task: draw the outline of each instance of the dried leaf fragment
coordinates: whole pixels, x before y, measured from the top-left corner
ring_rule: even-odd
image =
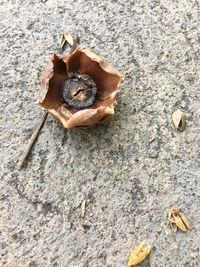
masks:
[[[172,114],[172,118],[175,128],[180,131],[183,131],[186,125],[186,117],[185,113],[178,109],[179,110],[177,110]]]
[[[173,231],[176,232],[178,228],[184,232],[186,232],[190,229],[190,225],[189,222],[183,213],[174,207],[171,207],[169,210],[168,215],[168,219],[171,225]]]
[[[86,207],[86,202],[84,199],[83,202],[81,204],[81,217],[84,218],[85,217]]]
[[[66,33],[66,32],[62,34],[61,42],[60,46],[62,50],[64,46],[67,42],[70,46],[72,46],[74,45],[74,40],[71,34],[70,33]]]
[[[142,241],[139,245],[135,246],[134,250],[131,253],[129,257],[128,264],[129,267],[134,266],[138,264],[144,260],[150,252],[151,248],[151,245],[148,244],[144,241]]]

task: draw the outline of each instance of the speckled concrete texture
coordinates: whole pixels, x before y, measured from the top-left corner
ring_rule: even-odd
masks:
[[[4,1],[0,0],[0,56],[1,60],[0,101],[0,138],[1,142],[0,159],[1,164],[0,197],[0,267],[120,267],[127,266],[128,257],[135,244],[145,239],[153,245],[150,257],[140,266],[163,267],[198,267],[200,263],[200,74],[200,8],[199,1],[187,0],[172,1],[157,0],[123,1],[94,1],[90,0],[46,1]],[[17,169],[16,164],[42,114],[41,109],[36,105],[39,89],[39,78],[50,57],[53,52],[61,52],[59,48],[60,35],[64,31],[76,33],[81,37],[81,43],[107,60],[125,75],[115,114],[110,122],[88,129],[76,129],[66,130],[50,115],[30,155],[27,166],[21,170]],[[188,233],[174,232],[164,227],[167,222],[166,216],[169,205],[182,209],[191,223],[191,229]],[[184,132],[177,132],[172,125],[171,115],[178,107],[187,114],[187,126]],[[81,217],[81,202],[86,201],[86,217]]]

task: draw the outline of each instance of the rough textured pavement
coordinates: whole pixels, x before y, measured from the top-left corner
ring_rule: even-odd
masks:
[[[200,262],[200,104],[200,52],[199,48],[200,34],[200,9],[199,2],[190,0],[172,1],[157,0],[123,1],[94,1],[90,0],[66,1],[32,1],[1,1],[0,10],[0,54],[1,62],[0,99],[1,103],[0,130],[1,145],[0,160],[1,164],[0,197],[0,266],[11,267],[120,267],[127,266],[128,256],[134,245],[144,239],[153,245],[151,256],[140,266],[165,267],[198,267]],[[80,129],[64,130],[61,124],[49,116],[36,144],[33,149],[26,167],[19,171],[16,167],[17,160],[24,150],[34,128],[42,116],[42,111],[35,103],[38,96],[40,76],[52,52],[59,52],[60,34],[63,30],[79,34],[82,44],[108,60],[126,76],[122,86],[116,113],[110,122],[90,129]],[[172,204],[176,207],[182,209],[191,222],[191,231],[187,233],[173,233],[169,227],[165,228],[167,208]],[[188,122],[185,131],[177,133],[172,124],[171,115],[178,107],[187,113]],[[86,213],[84,218],[81,217],[81,202],[86,200]]]

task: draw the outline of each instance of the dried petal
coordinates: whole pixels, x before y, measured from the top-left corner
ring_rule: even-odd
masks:
[[[99,90],[99,97],[104,99],[110,96],[110,94],[117,90],[121,81],[123,77],[121,74],[106,61],[87,49],[83,48],[77,48],[72,54],[67,57],[68,67],[67,71],[70,77],[73,73],[79,72],[81,74],[86,74],[90,76],[95,82]]]
[[[87,126],[95,124],[97,122],[98,122],[106,116],[104,115],[111,115],[115,112],[113,110],[108,107],[100,107],[96,109],[88,109],[82,110],[78,112],[71,116],[71,117],[66,124],[67,128],[71,128],[79,126]]]
[[[178,228],[184,232],[187,232],[189,229],[189,223],[184,214],[174,207],[171,207],[168,214],[168,218],[172,228],[174,232],[176,232]]]
[[[184,130],[184,129],[186,125],[186,117],[185,113],[180,110],[176,110],[172,115],[172,118],[175,128],[181,131]]]
[[[61,42],[60,46],[62,50],[64,46],[67,42],[70,46],[72,46],[74,45],[74,41],[72,35],[68,33],[63,33],[62,36]]]
[[[150,252],[151,248],[151,246],[144,241],[139,244],[140,245],[135,246],[134,250],[131,253],[129,257],[128,264],[128,266],[134,266],[138,264],[144,260]]]
[[[39,103],[45,110],[53,109],[56,110],[60,107],[62,103],[61,98],[62,100],[62,88],[64,81],[66,81],[69,77],[67,76],[66,65],[61,56],[54,54],[42,75],[41,80],[40,92]]]

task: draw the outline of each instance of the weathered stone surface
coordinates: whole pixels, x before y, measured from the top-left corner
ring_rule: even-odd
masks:
[[[10,267],[39,266],[96,267],[114,266],[119,267],[126,266],[129,254],[135,244],[145,239],[153,245],[153,250],[143,266],[174,267],[190,267],[198,266],[200,259],[199,245],[200,217],[199,205],[200,201],[200,101],[199,6],[198,1],[187,0],[177,1],[104,1],[52,1],[32,1],[0,1],[1,24],[0,33],[1,80],[0,87],[1,114],[0,119],[1,149],[0,158],[1,171],[0,189],[0,266]],[[24,149],[36,124],[41,117],[42,112],[35,102],[39,93],[39,78],[50,57],[53,52],[60,53],[59,44],[62,31],[78,33],[81,38],[82,44],[108,60],[121,72],[127,74],[122,86],[116,113],[110,122],[90,129],[79,129],[65,130],[60,123],[49,117],[30,156],[27,166],[19,172],[16,167],[16,163]],[[165,221],[169,204],[183,210],[193,225],[189,233],[173,233],[170,228],[164,230],[163,225]],[[186,113],[188,120],[186,129],[180,133],[175,130],[170,116],[178,107]],[[86,213],[84,218],[81,217],[81,202],[86,199]]]

